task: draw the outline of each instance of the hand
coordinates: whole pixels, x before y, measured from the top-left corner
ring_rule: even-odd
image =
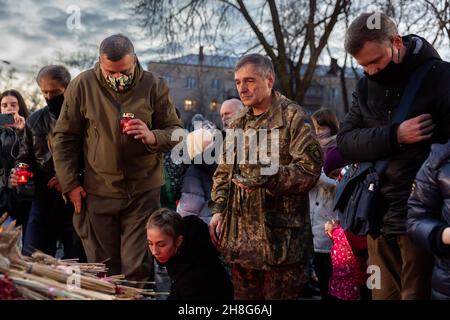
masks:
[[[442,240],[443,244],[448,245],[450,245],[450,227],[446,227],[443,232],[442,235]]]
[[[434,126],[431,114],[423,114],[413,118],[405,121],[401,123],[397,130],[397,140],[399,144],[410,144],[418,142],[425,140],[430,139],[433,133]]]
[[[332,221],[327,221],[324,226],[325,230],[325,232],[331,239],[332,237],[332,233],[331,233],[333,229],[337,224],[335,220],[330,220]]]
[[[324,226],[325,232],[331,239],[331,237],[332,223],[329,221],[327,221]]]
[[[73,189],[67,194],[70,199],[74,205],[75,209],[75,211],[78,215],[81,211],[82,203],[82,198],[86,198],[86,193],[83,187],[79,186],[78,186]]]
[[[232,181],[234,184],[243,189],[249,192],[252,192],[256,190],[257,189],[251,188],[247,186],[237,179],[235,178],[233,178]]]
[[[130,135],[134,135],[135,140],[136,139],[141,139],[144,144],[151,145],[156,145],[156,138],[153,132],[150,131],[148,127],[142,120],[138,119],[133,119],[128,122],[128,124],[129,124],[125,130],[126,134]]]
[[[14,168],[12,168],[10,172],[10,177],[9,177],[11,185],[14,187],[17,187],[18,185],[18,178],[16,174],[15,175],[16,169]]]
[[[23,129],[25,126],[25,118],[21,116],[18,114],[14,114],[14,116],[15,124],[12,126],[18,129]]]
[[[61,187],[59,183],[59,182],[56,177],[54,177],[50,179],[47,185],[49,189],[54,188],[59,192],[61,192]]]
[[[220,237],[222,224],[223,220],[223,214],[221,213],[215,213],[212,217],[208,226],[211,239],[214,245],[218,248],[219,244],[218,238]]]

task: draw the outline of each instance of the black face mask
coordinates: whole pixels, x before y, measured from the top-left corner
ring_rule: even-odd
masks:
[[[373,75],[369,75],[368,73],[364,72],[364,74],[369,80],[382,84],[390,84],[397,80],[402,76],[403,72],[403,65],[400,63],[398,64],[393,61],[393,47],[392,49],[392,53],[391,60],[387,66]]]
[[[367,74],[369,73],[364,72],[364,74],[369,80],[374,81],[381,84],[389,84],[393,82],[399,78],[402,74],[402,65],[396,63],[392,61],[390,61],[390,63],[384,68],[378,72],[372,75]]]
[[[55,117],[59,117],[59,116],[63,102],[64,102],[64,96],[65,95],[61,94],[57,96],[56,96],[51,99],[46,100],[48,106],[50,111]]]

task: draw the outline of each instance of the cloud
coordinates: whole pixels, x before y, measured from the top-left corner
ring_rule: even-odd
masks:
[[[103,0],[99,1],[83,0],[76,1],[68,0],[54,0],[43,2],[28,0],[17,1],[11,0],[0,0],[0,27],[2,40],[0,44],[0,59],[9,61],[13,64],[22,65],[35,65],[43,61],[52,61],[55,52],[72,52],[80,48],[85,44],[98,45],[106,36],[116,33],[123,33],[129,36],[134,40],[142,37],[141,31],[132,25],[130,13],[125,2],[120,0]],[[67,10],[74,7],[79,9],[81,23],[79,28],[72,29],[68,28],[67,23],[74,11]]]

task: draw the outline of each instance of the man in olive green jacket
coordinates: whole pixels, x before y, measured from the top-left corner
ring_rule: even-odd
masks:
[[[213,216],[209,227],[212,240],[218,245],[226,261],[231,264],[234,289],[236,299],[296,299],[306,279],[305,274],[308,261],[312,254],[312,237],[309,210],[308,192],[315,184],[321,172],[322,152],[319,144],[312,134],[310,125],[305,122],[305,114],[297,104],[273,90],[274,76],[273,66],[269,59],[257,54],[251,54],[241,58],[235,68],[235,80],[240,97],[246,108],[240,112],[230,124],[227,132],[223,158],[214,175],[211,203]],[[240,140],[245,143],[234,145],[234,136],[239,136],[239,132],[243,132],[245,137]],[[251,163],[251,157],[258,155],[257,163]],[[267,156],[271,161],[262,160]]]
[[[123,35],[114,35],[105,39],[101,44],[99,61],[94,68],[86,71],[77,76],[67,89],[64,104],[53,134],[54,158],[57,177],[63,191],[75,205],[74,225],[84,245],[89,262],[106,262],[110,274],[124,274],[127,280],[145,280],[150,276],[152,263],[147,249],[145,224],[151,213],[159,207],[159,190],[163,184],[162,153],[170,150],[177,141],[171,141],[171,133],[181,126],[166,83],[151,72],[144,71],[137,60],[132,42]],[[131,112],[134,116],[123,133],[120,123],[122,114]],[[84,177],[81,182],[79,173],[84,170]],[[81,152],[83,161],[79,161]]]

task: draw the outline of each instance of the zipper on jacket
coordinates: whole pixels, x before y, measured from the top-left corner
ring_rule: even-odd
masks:
[[[98,129],[96,125],[94,125],[95,141],[95,146],[94,151],[93,162],[95,163],[97,152],[98,145],[99,141],[99,136]]]
[[[121,129],[119,124],[117,127],[120,136],[122,156],[121,155],[122,168],[124,179],[124,185],[125,191],[129,200],[131,200],[131,194],[129,193],[129,189],[127,175],[126,156],[125,143],[125,139],[127,139],[128,138],[126,134],[122,134]],[[122,105],[120,103],[119,108],[119,118],[123,113],[122,109]]]

